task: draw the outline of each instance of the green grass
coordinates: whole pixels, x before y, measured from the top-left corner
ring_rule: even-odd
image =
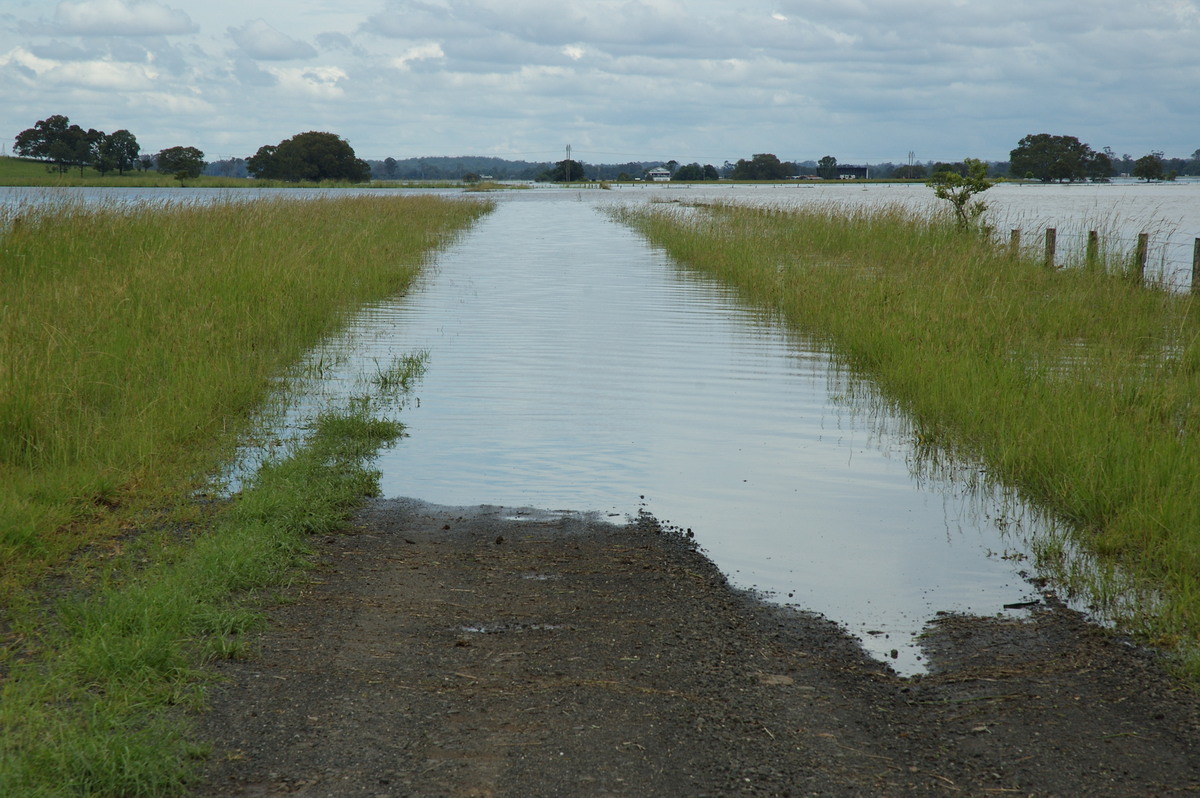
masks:
[[[1059,519],[1070,531],[1071,545],[1091,563],[1071,587],[1090,583],[1093,599],[1147,639],[1174,647],[1191,676],[1200,678],[1200,373],[1200,315],[1195,298],[1137,284],[1124,275],[1131,253],[1107,252],[1107,263],[1094,268],[1052,269],[975,234],[959,234],[946,219],[922,219],[905,210],[770,209],[717,205],[704,208],[651,207],[621,212],[624,218],[678,260],[735,286],[750,301],[780,314],[791,325],[823,341],[847,367],[874,380],[885,398],[912,416],[920,449],[986,465],[992,475]],[[1157,601],[1123,602],[1113,594],[1118,575],[1159,596]],[[1063,553],[1063,545],[1042,548]]]
[[[492,208],[488,202],[377,196],[147,206],[31,204],[0,213],[0,475],[0,796],[160,796],[180,793],[204,752],[190,735],[187,712],[203,706],[204,665],[243,653],[264,594],[289,581],[305,563],[308,536],[338,529],[363,496],[377,491],[377,474],[367,467],[375,450],[400,436],[399,423],[376,418],[381,406],[394,407],[426,366],[421,352],[359,376],[366,395],[314,421],[312,433],[263,466],[233,500],[212,500],[199,492],[250,434],[266,399],[304,376],[301,357],[363,304],[403,292],[410,286],[431,252]]]
[[[155,172],[130,171],[123,174],[113,172],[103,175],[90,167],[69,169],[66,173],[60,173],[56,167],[43,161],[11,157],[0,157],[0,186],[33,187],[180,187],[180,182],[174,176]],[[462,181],[375,181],[368,183],[351,183],[336,181],[310,182],[291,182],[202,175],[194,179],[185,180],[183,184],[188,187],[215,188],[415,188],[420,189],[443,188],[464,188]]]
[[[424,197],[366,197],[147,206],[32,204],[0,214],[0,493],[0,604],[85,543],[95,545],[122,532],[131,517],[163,504],[203,478],[246,428],[250,416],[287,367],[362,304],[407,290],[429,252],[490,208],[489,204]]]
[[[245,635],[259,624],[258,592],[284,583],[305,562],[309,535],[332,532],[343,526],[362,497],[377,492],[377,475],[365,467],[377,449],[400,436],[399,424],[375,419],[362,406],[319,418],[309,442],[284,459],[266,464],[238,497],[185,537],[167,535],[139,540],[137,556],[127,558],[75,595],[59,600],[51,617],[34,631],[38,656],[11,663],[0,689],[0,796],[160,796],[181,793],[205,752],[190,735],[186,711],[203,706],[203,667],[215,659],[237,656],[245,649]]]

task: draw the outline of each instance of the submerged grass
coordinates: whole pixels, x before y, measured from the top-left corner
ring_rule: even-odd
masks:
[[[847,366],[872,378],[886,397],[913,418],[922,448],[936,447],[964,460],[985,462],[995,478],[1015,488],[1069,526],[1074,544],[1096,558],[1092,579],[1096,600],[1103,601],[1115,569],[1157,594],[1157,601],[1115,610],[1118,621],[1158,643],[1174,646],[1186,671],[1200,680],[1200,373],[1200,315],[1195,298],[1139,284],[1127,275],[1132,253],[1106,252],[1107,262],[1085,268],[1051,269],[978,235],[962,234],[944,220],[922,218],[905,209],[808,208],[792,210],[715,205],[702,208],[649,206],[617,213],[677,259],[737,287],[749,300],[780,313],[788,323],[823,340]]]
[[[422,196],[285,199],[158,206],[34,204],[0,210],[0,462],[0,604],[84,544],[116,535],[135,513],[167,503],[212,470],[283,371],[362,303],[404,291],[419,271],[427,252],[489,210],[490,204]]]

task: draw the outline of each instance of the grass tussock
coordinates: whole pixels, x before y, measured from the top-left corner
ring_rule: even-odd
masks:
[[[679,261],[736,286],[748,300],[780,313],[788,323],[825,341],[847,366],[873,379],[885,395],[913,418],[922,449],[933,447],[967,461],[985,463],[995,478],[1016,489],[1069,526],[1073,546],[1092,557],[1094,595],[1104,596],[1116,571],[1150,589],[1159,600],[1126,608],[1120,621],[1157,642],[1175,646],[1194,677],[1200,678],[1200,439],[1200,313],[1195,298],[1140,284],[1127,275],[1132,253],[1105,251],[1103,263],[1057,270],[973,233],[962,234],[946,221],[921,218],[904,209],[811,208],[786,210],[717,205],[705,208],[650,206],[618,213]],[[1063,551],[1062,543],[1043,549]]]
[[[361,304],[406,290],[429,251],[491,208],[489,204],[421,196],[328,198],[156,206],[37,204],[0,209],[0,465],[0,602],[87,542],[118,534],[134,513],[156,505],[200,479],[229,447],[280,374]]]

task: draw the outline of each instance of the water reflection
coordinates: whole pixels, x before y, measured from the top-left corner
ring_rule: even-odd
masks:
[[[444,254],[411,296],[364,311],[345,339],[314,355],[324,388],[309,395],[362,393],[358,377],[411,352],[428,352],[428,372],[402,417],[410,436],[379,459],[384,493],[452,505],[478,504],[596,511],[622,519],[644,509],[665,522],[688,528],[734,583],[824,614],[862,636],[868,649],[909,673],[920,668],[912,638],[939,609],[991,614],[1036,594],[1016,573],[1024,552],[1018,532],[1032,521],[999,498],[928,474],[913,478],[911,435],[904,421],[863,398],[866,388],[832,366],[828,354],[742,305],[724,288],[677,267],[594,206],[608,196],[529,192],[511,198]]]

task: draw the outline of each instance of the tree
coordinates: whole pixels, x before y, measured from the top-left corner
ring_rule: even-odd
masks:
[[[1072,136],[1056,136],[1043,133],[1026,135],[1010,153],[1010,173],[1016,176],[1030,177],[1045,182],[1086,180],[1097,156],[1088,146]]]
[[[557,163],[547,174],[550,181],[555,182],[571,182],[582,181],[585,175],[584,166],[581,162],[571,159],[567,159]]]
[[[70,121],[66,115],[52,115],[43,120],[39,120],[32,128],[24,130],[17,134],[14,145],[14,152],[23,157],[45,160],[53,159],[50,152],[51,146],[65,135],[70,126]]]
[[[1151,153],[1136,160],[1133,167],[1132,174],[1139,179],[1149,181],[1164,179],[1164,167],[1162,157],[1160,153]]]
[[[986,178],[988,168],[986,163],[975,159],[966,158],[963,163],[966,175],[949,169],[936,172],[926,184],[934,189],[937,197],[951,202],[959,228],[966,230],[983,214],[987,206],[983,201],[972,202],[973,196],[991,188],[994,184]]]
[[[913,164],[911,165],[905,165],[898,167],[892,172],[891,177],[895,179],[924,179],[927,175],[927,170],[922,164]]]
[[[734,165],[731,175],[732,179],[739,180],[781,180],[791,177],[793,169],[792,165],[782,163],[776,155],[768,153],[753,154],[752,160],[748,161],[741,159]]]
[[[835,157],[830,155],[825,155],[817,163],[817,172],[820,177],[827,180],[837,179],[837,161]]]
[[[157,170],[161,173],[171,174],[182,183],[186,179],[194,179],[200,175],[205,166],[204,153],[195,147],[185,147],[177,146],[160,151],[156,157]]]
[[[681,166],[676,170],[672,176],[672,181],[700,181],[705,179],[705,174],[703,168],[697,163],[693,163],[687,165]]]
[[[370,165],[357,157],[349,143],[332,133],[309,131],[284,140],[277,145],[265,145],[246,161],[249,174],[261,179],[274,179],[292,182],[328,180],[354,182],[365,182],[371,180]]]
[[[97,146],[97,158],[94,165],[102,174],[114,168],[122,175],[128,170],[132,169],[136,166],[140,152],[140,147],[134,135],[127,130],[121,129],[113,133],[102,136]]]

